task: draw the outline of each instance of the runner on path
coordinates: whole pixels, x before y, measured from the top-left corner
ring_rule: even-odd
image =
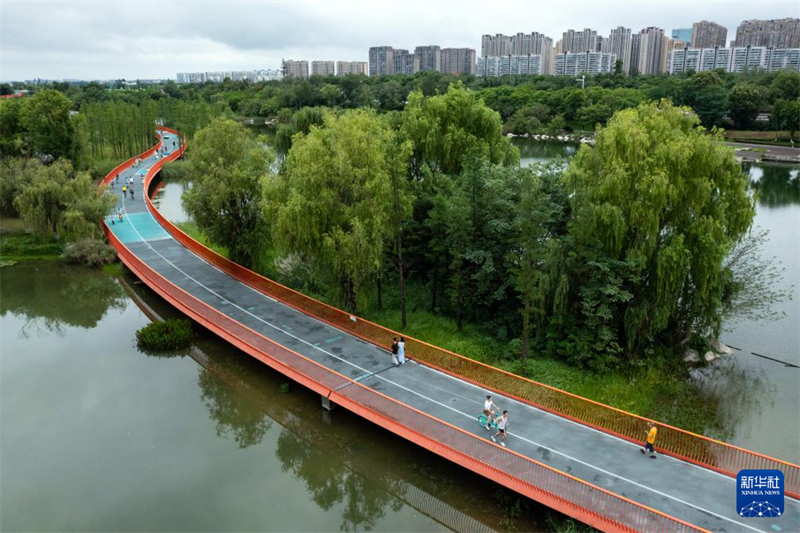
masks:
[[[504,409],[502,416],[497,420],[497,424],[498,432],[491,437],[493,442],[496,442],[496,437],[500,435],[502,436],[501,446],[506,447],[506,444],[505,444],[507,432],[506,431],[508,423],[508,411]]]

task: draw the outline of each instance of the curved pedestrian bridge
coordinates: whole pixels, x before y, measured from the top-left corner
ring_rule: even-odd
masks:
[[[410,441],[408,453],[417,445],[603,531],[653,531],[800,532],[800,467],[659,423],[656,461],[639,452],[647,424],[646,419],[500,371],[408,337],[406,343],[407,364],[395,368],[386,347],[398,334],[304,296],[230,262],[183,234],[155,209],[147,194],[161,166],[181,156],[186,147],[176,131],[161,127],[159,144],[139,156],[142,162],[134,168],[132,159],[113,170],[104,181],[116,197],[122,220],[115,214],[106,218],[106,232],[122,261],[145,283],[182,312],[252,356],[320,394],[324,404],[341,406]],[[736,508],[736,471],[749,468],[777,468],[784,472],[787,496],[783,516],[757,519],[741,517]],[[491,433],[477,423],[486,394],[492,394],[496,406],[509,411],[507,448],[490,441]],[[121,186],[133,177],[134,196],[122,197]]]

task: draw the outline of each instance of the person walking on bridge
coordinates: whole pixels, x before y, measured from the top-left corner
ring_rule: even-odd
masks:
[[[656,439],[657,433],[657,428],[653,422],[648,422],[648,429],[646,432],[647,436],[644,448],[640,450],[642,454],[646,454],[649,450],[650,454],[650,458],[655,459],[656,457],[656,453],[654,448],[654,444]]]
[[[127,192],[127,186],[125,185],[122,186],[123,200]]]
[[[497,426],[498,430],[496,434],[491,437],[493,442],[496,442],[496,436],[502,436],[501,446],[506,447],[505,441],[506,441],[507,430],[508,420],[508,411],[504,410],[501,417],[497,421]]]
[[[398,357],[399,363],[400,365],[404,364],[406,360],[405,357],[405,341],[404,337],[401,336],[398,343]]]
[[[398,358],[399,346],[397,338],[395,337],[391,346],[392,359],[392,363],[395,367],[399,367],[400,365]]]

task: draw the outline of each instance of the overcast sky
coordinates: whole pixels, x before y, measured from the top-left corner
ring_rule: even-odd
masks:
[[[416,45],[437,44],[443,47],[470,47],[480,51],[480,36],[487,33],[541,32],[557,40],[565,29],[589,27],[604,35],[620,24],[636,31],[647,26],[658,26],[668,30],[691,26],[693,22],[707,19],[728,27],[728,40],[734,39],[736,26],[744,19],[768,19],[800,16],[800,0],[778,1],[678,1],[674,0],[517,2],[506,0],[488,2],[415,0],[356,2],[318,1],[266,1],[140,0],[70,1],[0,0],[0,79],[118,79],[175,78],[177,72],[278,68],[282,58],[317,60],[367,60],[369,46],[386,45],[413,50]]]

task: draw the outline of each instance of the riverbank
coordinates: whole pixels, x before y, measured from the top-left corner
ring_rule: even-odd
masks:
[[[56,241],[51,238],[43,238],[26,232],[24,224],[20,219],[2,217],[0,221],[0,266],[7,266],[20,261],[28,261],[32,260],[45,261],[59,260],[64,251],[64,243]]]
[[[800,164],[800,148],[762,143],[742,142],[725,142],[726,145],[732,147],[735,151],[736,157],[743,161],[756,162],[768,161],[773,162],[782,162],[796,164]]]

